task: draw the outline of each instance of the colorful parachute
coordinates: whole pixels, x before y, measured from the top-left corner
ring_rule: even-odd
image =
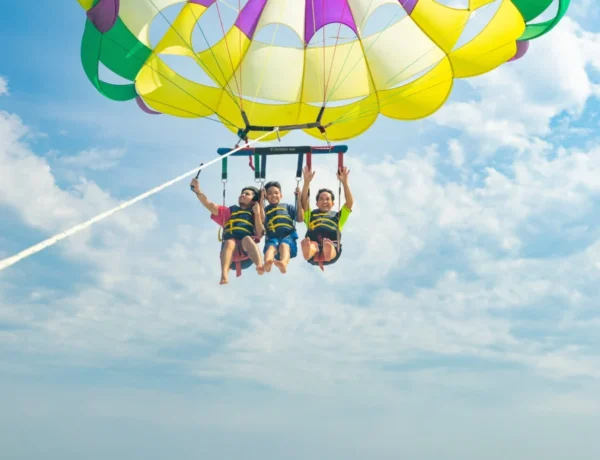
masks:
[[[88,13],[81,53],[84,70],[97,89],[108,98],[119,101],[135,99],[142,109],[149,113],[161,113],[181,117],[217,117],[222,123],[241,137],[255,138],[278,125],[282,134],[298,128],[322,140],[325,132],[329,140],[349,139],[366,131],[380,114],[394,119],[411,120],[429,116],[441,107],[449,96],[454,79],[480,75],[524,54],[529,41],[550,31],[566,13],[570,0],[559,0],[555,17],[544,22],[530,23],[549,9],[554,0],[468,0],[468,8],[454,8],[432,0],[232,0],[226,5],[239,7],[235,24],[223,33],[223,39],[206,50],[194,51],[192,35],[209,8],[222,6],[226,0],[77,0]],[[194,61],[210,76],[213,86],[194,82],[175,72],[161,56],[182,56]],[[288,47],[257,40],[256,36],[262,28],[273,24],[283,24],[295,32],[304,46]],[[372,34],[364,34],[365,25],[375,10],[386,4],[397,5],[404,17]],[[168,30],[153,47],[150,42],[149,30],[152,23],[164,10],[178,4],[182,7]],[[496,8],[493,16],[474,38],[463,44],[460,39],[470,19],[482,9],[491,6]],[[326,25],[336,24],[355,34],[349,42],[317,45],[315,38]],[[132,84],[116,84],[102,81],[99,76],[100,63]]]

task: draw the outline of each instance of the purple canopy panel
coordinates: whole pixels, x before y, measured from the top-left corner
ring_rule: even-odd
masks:
[[[153,110],[148,107],[144,102],[142,98],[138,95],[136,97],[136,101],[141,110],[148,114],[155,115],[161,114],[162,113]]]
[[[526,54],[527,51],[529,47],[529,41],[517,41],[517,50],[515,56],[514,56],[508,61],[514,61],[519,59]]]
[[[407,14],[410,15],[413,11],[415,7],[418,2],[418,0],[399,0],[400,3],[404,8]]]
[[[235,26],[243,32],[248,38],[252,38],[261,15],[267,0],[249,0],[240,12],[236,21]]]
[[[120,4],[120,0],[99,0],[97,4],[86,13],[87,17],[102,34],[107,33],[114,25],[118,17]]]
[[[333,23],[339,23],[348,26],[357,34],[357,28],[347,0],[306,0],[305,31],[305,43],[309,43],[316,32],[326,25]]]

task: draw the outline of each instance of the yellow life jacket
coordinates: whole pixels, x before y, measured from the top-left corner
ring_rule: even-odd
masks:
[[[337,211],[322,212],[317,209],[311,212],[310,219],[306,236],[313,241],[318,241],[321,239],[326,238],[332,241],[337,241],[338,235],[339,215]]]
[[[290,208],[285,204],[280,204],[274,205],[268,205],[265,209],[266,222],[265,223],[267,238],[276,238],[281,239],[286,237],[295,231],[294,222],[295,216],[290,216]]]
[[[255,234],[254,217],[254,213],[249,209],[243,209],[236,205],[230,207],[231,213],[231,218],[224,224],[223,240],[232,239],[240,240],[247,236],[252,236]]]

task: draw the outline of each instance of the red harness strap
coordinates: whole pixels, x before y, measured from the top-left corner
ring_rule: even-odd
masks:
[[[320,251],[313,257],[313,261],[316,262],[318,262],[318,264],[321,270],[324,271],[324,267],[323,263],[325,258],[324,254]]]

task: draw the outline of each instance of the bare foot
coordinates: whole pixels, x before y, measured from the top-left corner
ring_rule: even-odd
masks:
[[[222,276],[219,284],[222,285],[227,284],[228,282],[228,277],[226,276]]]
[[[264,267],[266,272],[270,272],[272,268],[272,266],[274,262],[273,260],[267,260],[266,262],[265,260],[265,265]]]
[[[308,260],[310,256],[311,242],[309,238],[302,239],[301,246],[304,258]]]
[[[275,260],[274,263],[279,269],[282,274],[285,274],[287,270],[286,266],[287,265],[282,262],[278,260]]]
[[[333,258],[335,250],[335,248],[331,240],[327,239],[325,239],[323,243],[323,253],[324,259],[325,261],[329,261]]]
[[[263,275],[265,271],[265,269],[263,265],[258,265],[256,268],[256,270],[259,275]]]

